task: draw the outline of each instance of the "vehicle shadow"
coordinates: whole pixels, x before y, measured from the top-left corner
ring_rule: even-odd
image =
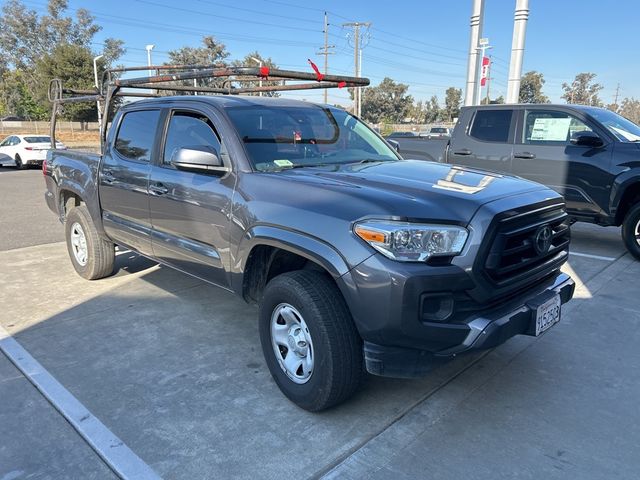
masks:
[[[273,478],[287,474],[305,478],[325,468],[396,421],[404,413],[470,365],[478,356],[461,358],[433,372],[432,376],[414,381],[370,377],[361,392],[345,404],[320,414],[311,414],[296,407],[281,394],[265,366],[258,336],[255,306],[247,305],[234,295],[124,250],[118,255],[116,276],[102,281],[87,282],[75,277],[66,264],[55,281],[47,275],[35,277],[35,291],[48,284],[47,296],[75,295],[71,304],[15,333],[14,337],[84,405],[162,476],[187,479],[229,475],[240,478]],[[304,455],[292,457],[290,448],[303,445]],[[23,308],[15,317],[33,315],[35,308]]]

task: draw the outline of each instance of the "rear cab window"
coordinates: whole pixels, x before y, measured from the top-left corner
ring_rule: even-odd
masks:
[[[475,114],[471,127],[468,135],[478,140],[487,142],[504,143],[508,142],[514,111],[511,109],[488,109],[484,110],[478,110]]]
[[[154,144],[157,126],[160,114],[160,110],[143,110],[139,111],[133,111],[125,113],[121,121],[114,144],[114,147],[118,154],[126,159],[141,162],[149,162],[151,159],[151,154]]]

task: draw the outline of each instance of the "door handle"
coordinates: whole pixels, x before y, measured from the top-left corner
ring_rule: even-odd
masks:
[[[528,152],[521,152],[513,154],[514,158],[525,159],[535,159],[536,157],[536,155],[532,153]]]
[[[471,150],[464,148],[453,152],[454,155],[461,155],[465,156],[470,155],[473,153]]]
[[[165,187],[162,183],[157,183],[149,186],[149,190],[151,194],[156,195],[163,195],[167,193],[168,193],[169,189]]]

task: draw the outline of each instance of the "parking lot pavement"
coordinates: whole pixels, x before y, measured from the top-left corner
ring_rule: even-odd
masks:
[[[34,387],[4,356],[0,354],[0,442],[0,478],[9,480],[25,478],[53,479],[68,478],[101,479],[117,478],[70,426],[51,406],[47,401]]]
[[[0,251],[47,243],[58,242],[64,240],[64,235],[56,216],[49,211],[44,202],[45,184],[41,170],[33,168],[25,170],[17,170],[12,167],[0,167]]]
[[[638,268],[626,255],[616,262],[572,255],[568,268],[580,283],[584,300],[573,301],[562,322],[541,339],[518,337],[490,353],[460,358],[421,380],[397,380],[372,377],[362,392],[347,404],[322,414],[311,414],[294,407],[281,395],[264,366],[256,328],[256,310],[230,294],[125,251],[118,254],[119,272],[112,278],[87,283],[73,272],[63,243],[0,252],[0,276],[3,280],[0,324],[96,417],[163,478],[201,478],[205,477],[270,478],[287,475],[305,478],[318,476],[337,468],[330,476],[360,478],[400,470],[413,479],[418,473],[407,464],[446,468],[446,448],[465,451],[478,462],[493,447],[511,454],[496,465],[512,474],[519,462],[514,453],[520,448],[525,449],[526,470],[533,479],[551,464],[567,468],[560,453],[553,460],[543,455],[570,451],[584,470],[589,466],[564,415],[576,421],[580,411],[582,428],[575,432],[592,434],[605,420],[637,443],[640,435],[621,424],[634,417],[623,398],[621,415],[600,402],[618,393],[628,395],[622,387],[599,393],[597,382],[621,385],[619,378],[633,378],[638,358],[628,365],[617,360],[603,361],[602,349],[623,340],[617,358],[633,354],[621,330],[608,331],[602,318],[619,318],[619,309],[607,314],[608,290],[597,293],[598,284],[611,268]],[[43,456],[33,463],[19,453],[34,447],[31,437],[24,434],[17,442],[3,443],[6,462],[0,462],[0,477],[12,471],[45,472],[56,451],[43,449]],[[29,413],[33,418],[4,420],[12,412],[0,411],[0,423],[12,430],[29,421],[41,426],[44,443],[52,428],[38,417],[55,416],[54,407]],[[456,476],[485,477],[470,461],[460,463]],[[583,243],[578,232],[573,241],[589,255],[589,234]],[[372,462],[371,451],[382,443],[388,447],[373,455],[381,461]],[[606,460],[624,461],[602,446]],[[619,252],[610,248],[603,257],[619,258]],[[632,307],[634,300],[616,304],[616,309]],[[598,312],[586,322],[580,321],[585,312]],[[585,451],[592,452],[600,444],[594,439]],[[413,453],[408,458],[397,455],[403,449]],[[636,317],[628,316],[621,325],[629,325]],[[412,457],[423,455],[423,464]],[[573,307],[582,301],[586,307]],[[545,433],[555,423],[558,427]]]
[[[637,377],[640,361],[637,346],[640,339],[640,312],[637,294],[637,279],[640,272],[640,264],[625,256],[606,270],[589,285],[593,298],[574,301],[560,324],[540,339],[520,337],[496,349],[416,408],[329,473],[327,479],[374,479],[457,478],[588,479],[637,478],[640,467],[640,426],[637,402],[640,391]]]

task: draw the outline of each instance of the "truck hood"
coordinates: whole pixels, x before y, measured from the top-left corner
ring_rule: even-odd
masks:
[[[277,190],[276,201],[306,209],[324,210],[328,214],[352,219],[372,215],[387,215],[416,220],[439,220],[451,222],[467,223],[481,206],[495,200],[535,191],[541,191],[541,199],[559,197],[556,193],[539,184],[515,177],[445,164],[414,160],[405,161],[339,165],[293,169],[269,174],[278,185],[271,185],[266,190]]]

